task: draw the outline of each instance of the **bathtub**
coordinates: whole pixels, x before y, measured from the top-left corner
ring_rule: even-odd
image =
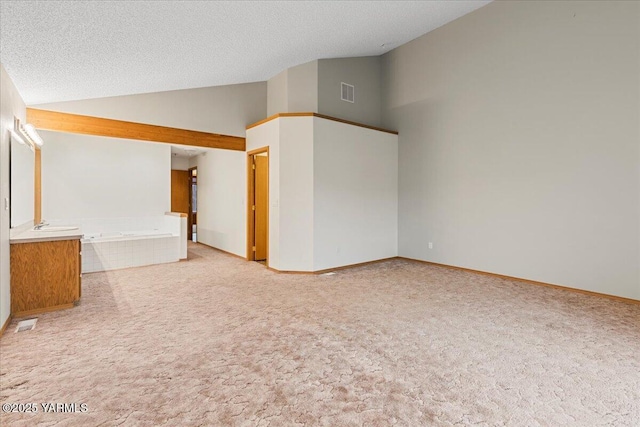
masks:
[[[148,225],[158,227],[148,229],[142,228],[145,224],[139,219],[132,221],[121,219],[102,224],[93,219],[87,223],[87,232],[83,227],[82,250],[82,273],[88,273],[157,264],[175,262],[186,257],[186,218],[168,214],[161,219],[155,218],[149,220]],[[130,229],[134,223],[139,229]],[[120,228],[124,231],[114,231],[114,228]]]
[[[88,233],[84,233],[82,241],[84,243],[90,243],[110,241],[143,239],[153,237],[172,237],[173,235],[162,230],[142,230],[140,231],[116,232]]]

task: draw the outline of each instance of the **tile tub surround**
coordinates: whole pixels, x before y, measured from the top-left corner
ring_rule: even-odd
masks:
[[[179,261],[180,236],[173,236],[159,235],[157,236],[134,236],[117,239],[111,239],[104,241],[91,241],[83,238],[82,249],[82,272],[87,273],[173,262]]]
[[[88,218],[57,220],[46,221],[52,225],[80,224],[84,235],[82,242],[82,273],[88,273],[172,262],[178,261],[186,257],[186,234],[186,218],[178,214],[169,213],[151,217],[113,218]]]

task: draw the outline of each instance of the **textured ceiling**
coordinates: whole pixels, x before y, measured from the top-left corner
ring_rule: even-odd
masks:
[[[291,66],[321,58],[379,55],[480,7],[489,1],[127,1],[2,1],[0,12],[0,60],[28,105],[51,102],[259,81],[263,81]]]

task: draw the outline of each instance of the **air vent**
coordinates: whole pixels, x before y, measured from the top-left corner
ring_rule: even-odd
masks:
[[[341,82],[341,100],[349,102],[354,103],[354,86]]]
[[[29,319],[21,321],[18,324],[15,332],[22,332],[32,330],[34,329],[37,321],[37,318],[32,318],[34,319]]]

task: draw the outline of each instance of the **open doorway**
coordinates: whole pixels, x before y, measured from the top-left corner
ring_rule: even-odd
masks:
[[[248,188],[247,219],[248,217],[247,238],[247,260],[256,261],[263,263],[268,267],[268,223],[269,215],[268,211],[269,199],[269,150],[267,146],[247,153]]]
[[[194,242],[197,242],[197,167],[193,167],[188,170],[189,184],[189,201],[188,224],[188,238]]]

